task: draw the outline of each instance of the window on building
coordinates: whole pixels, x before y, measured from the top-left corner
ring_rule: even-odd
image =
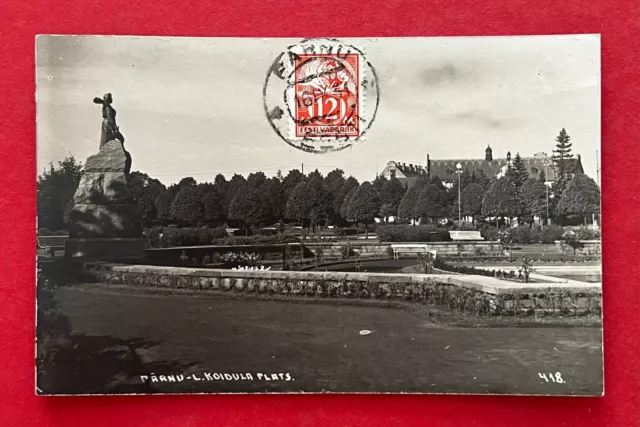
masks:
[[[533,167],[531,169],[531,173],[533,174],[537,174],[539,172],[537,168]]]

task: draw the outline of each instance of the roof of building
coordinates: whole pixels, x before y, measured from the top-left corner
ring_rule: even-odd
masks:
[[[410,188],[420,175],[428,173],[429,177],[437,176],[444,180],[450,180],[454,179],[458,163],[462,166],[462,170],[467,170],[471,172],[482,170],[488,178],[493,178],[505,172],[510,160],[505,158],[489,160],[481,159],[429,159],[428,164],[428,172],[424,167],[391,161],[387,165],[380,175],[390,177],[392,170],[398,179],[406,182]],[[547,181],[555,181],[557,176],[551,156],[539,154],[533,157],[525,157],[521,158],[531,178],[538,178],[540,171],[544,169]],[[567,159],[567,173],[584,173],[579,154],[576,158]]]
[[[397,179],[406,184],[407,188],[411,188],[417,180],[418,176],[427,174],[427,170],[423,167],[419,165],[408,164],[390,161],[380,174],[382,176],[389,178],[393,173]]]

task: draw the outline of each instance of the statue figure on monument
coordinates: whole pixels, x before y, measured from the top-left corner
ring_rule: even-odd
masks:
[[[131,157],[124,147],[124,139],[116,123],[116,112],[112,105],[113,99],[109,93],[102,98],[94,98],[94,103],[101,104],[103,119],[99,152],[89,156],[84,165],[84,171],[73,198],[73,206],[68,214],[67,228],[70,236],[65,243],[66,256],[72,258],[111,260],[138,258],[144,257],[145,245],[142,232],[143,222],[139,207],[129,188]]]
[[[103,98],[95,97],[93,101],[94,103],[102,105],[102,113],[103,119],[102,126],[102,130],[100,142],[100,149],[108,142],[115,139],[119,140],[122,143],[124,143],[124,137],[120,132],[116,122],[116,111],[112,106],[113,98],[110,92],[103,96]]]

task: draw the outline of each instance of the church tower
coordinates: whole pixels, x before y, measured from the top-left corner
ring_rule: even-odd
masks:
[[[491,147],[488,145],[485,151],[485,161],[491,161],[493,160],[492,151]]]

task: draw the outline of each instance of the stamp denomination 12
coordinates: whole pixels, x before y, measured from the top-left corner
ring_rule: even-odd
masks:
[[[357,141],[361,141],[374,120],[379,101],[379,95],[375,70],[367,61],[362,50],[333,39],[306,39],[297,44],[289,46],[286,51],[280,54],[269,69],[263,91],[265,113],[272,127],[285,142],[301,150],[316,153],[323,153],[341,150],[350,146]]]

